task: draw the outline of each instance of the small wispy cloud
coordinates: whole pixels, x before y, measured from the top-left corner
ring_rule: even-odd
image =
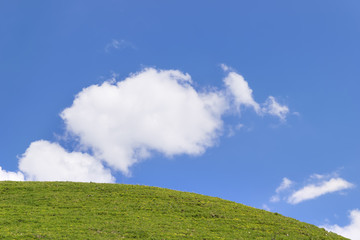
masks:
[[[232,72],[236,71],[231,67],[223,63],[220,64],[221,69],[225,72],[234,71]]]
[[[360,240],[360,211],[359,209],[355,209],[351,211],[349,216],[350,220],[350,224],[342,227],[338,225],[326,225],[320,226],[320,228],[324,228],[327,230],[338,234],[353,240]]]
[[[348,189],[353,188],[355,185],[349,182],[344,179],[337,176],[337,174],[322,175],[318,174],[312,174],[307,180],[305,184],[301,187],[297,189],[291,188],[296,184],[293,182],[286,178],[285,177],[279,187],[275,190],[275,194],[270,198],[270,202],[278,202],[281,200],[285,200],[287,203],[295,205],[308,200],[315,199],[323,195],[342,191]],[[286,190],[286,194],[283,194],[285,190]]]
[[[253,90],[249,86],[248,82],[244,78],[244,77],[236,72],[230,67],[224,64],[219,65],[228,75],[224,78],[224,82],[227,88],[228,94],[232,95],[233,103],[238,111],[239,113],[242,107],[248,107],[253,108],[255,112],[259,115],[270,115],[278,117],[282,122],[286,122],[286,118],[289,113],[289,108],[285,105],[281,105],[273,96],[269,96],[263,104],[259,104],[253,97]]]
[[[289,113],[289,109],[286,105],[282,105],[277,102],[273,96],[269,96],[264,105],[262,109],[263,112],[277,117],[280,118],[281,121],[285,121],[286,119],[287,114]]]
[[[284,191],[289,189],[293,183],[291,180],[285,177],[284,177],[280,185],[276,188],[275,192],[276,194],[271,197],[270,202],[276,202],[280,201],[280,193],[284,192]]]
[[[248,82],[246,81],[245,81],[244,77],[239,74],[235,72],[229,72],[227,76],[225,77],[224,82],[229,92],[233,97],[234,103],[239,112],[242,106],[248,107],[252,107],[258,114],[260,111],[260,105],[254,100],[253,95],[253,91],[249,86]]]
[[[293,183],[291,180],[285,177],[286,178],[283,178],[282,182],[278,188],[277,188],[275,192],[278,193],[279,193],[289,188]]]
[[[227,136],[227,137],[231,137],[235,135],[237,131],[241,130],[240,129],[244,128],[244,124],[240,123],[234,126],[232,125],[229,125],[227,131],[228,129]]]
[[[304,201],[314,199],[326,194],[332,193],[347,189],[354,187],[355,186],[351,183],[341,178],[332,178],[328,180],[320,181],[319,183],[307,185],[291,194],[288,199],[288,203],[293,204],[297,204]]]
[[[117,50],[121,49],[128,48],[136,49],[135,45],[132,43],[123,39],[118,40],[116,39],[112,39],[110,43],[108,43],[105,47],[105,52],[109,52],[113,49]]]

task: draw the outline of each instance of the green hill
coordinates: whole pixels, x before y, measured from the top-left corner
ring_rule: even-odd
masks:
[[[229,201],[197,194],[152,187],[117,184],[106,184],[59,182],[0,182],[0,239],[144,239],[346,239],[315,226],[273,213]]]

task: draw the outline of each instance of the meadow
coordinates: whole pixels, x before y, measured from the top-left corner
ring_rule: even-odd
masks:
[[[310,224],[304,223],[282,215],[250,207],[237,203],[217,198],[191,193],[160,188],[136,185],[85,183],[61,182],[0,182],[0,239],[346,239]]]

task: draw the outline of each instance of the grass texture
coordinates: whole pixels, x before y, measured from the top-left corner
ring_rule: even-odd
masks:
[[[315,226],[273,213],[217,198],[160,188],[134,185],[60,182],[0,182],[0,239],[145,239],[307,239],[345,239],[333,233],[328,232]]]

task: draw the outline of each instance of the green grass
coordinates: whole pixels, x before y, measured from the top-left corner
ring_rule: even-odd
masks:
[[[346,239],[318,227],[273,213],[229,201],[197,194],[152,187],[131,185],[59,182],[0,182],[0,239]]]

